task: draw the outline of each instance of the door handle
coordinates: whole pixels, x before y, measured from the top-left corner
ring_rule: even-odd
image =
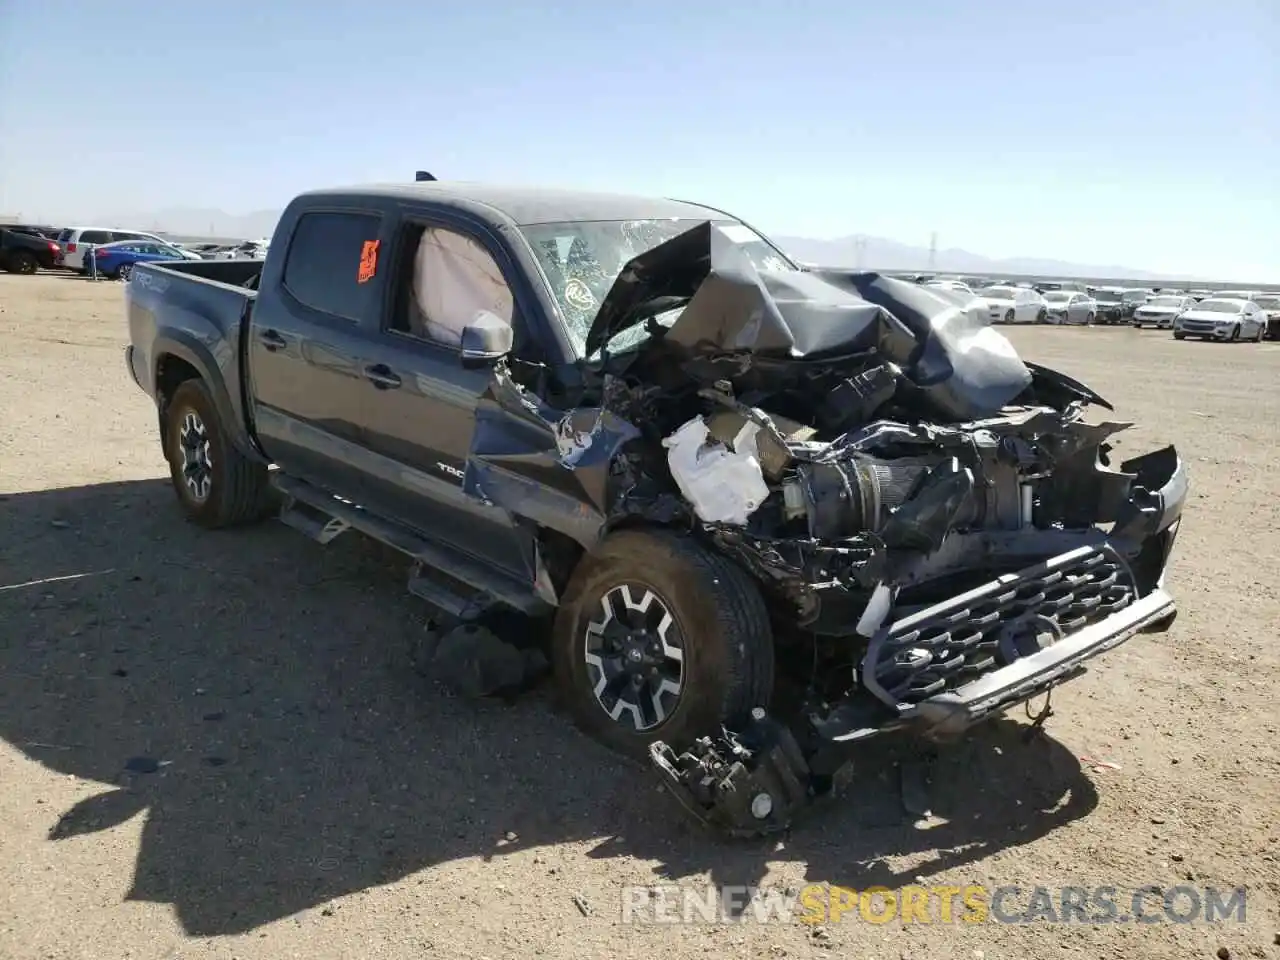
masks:
[[[282,349],[287,346],[287,341],[280,333],[272,329],[268,329],[260,333],[258,339],[265,349],[272,352]]]
[[[364,367],[364,376],[378,389],[386,390],[400,387],[402,383],[400,376],[395,373],[385,364],[376,364]]]

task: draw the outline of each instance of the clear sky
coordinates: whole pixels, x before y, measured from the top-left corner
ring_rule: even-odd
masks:
[[[766,3],[753,0],[544,0],[523,4],[510,0],[228,0],[156,3],[0,0],[0,211],[52,219],[208,206],[236,214],[280,207],[296,192],[318,186],[410,178],[417,167],[447,178],[582,186],[696,199],[729,209],[770,233],[824,238],[866,233],[926,247],[934,230],[940,245],[993,256],[1039,256],[1227,278],[1280,280],[1280,0],[1217,0],[1213,2],[993,0],[800,0]]]

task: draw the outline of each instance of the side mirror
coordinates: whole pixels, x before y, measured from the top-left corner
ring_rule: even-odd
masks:
[[[512,326],[490,311],[479,311],[468,326],[463,328],[461,339],[461,358],[464,365],[473,366],[491,363],[506,356],[512,348],[514,339]]]

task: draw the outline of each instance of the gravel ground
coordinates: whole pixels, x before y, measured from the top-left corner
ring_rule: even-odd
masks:
[[[868,757],[843,803],[809,818],[782,842],[722,844],[690,828],[648,778],[575,734],[537,691],[513,704],[475,705],[450,697],[406,670],[406,650],[428,611],[402,590],[406,563],[353,534],[322,549],[277,523],[229,533],[201,533],[178,517],[157,443],[154,408],[124,372],[121,286],[58,275],[0,276],[0,738],[0,956],[17,958],[640,957],[1280,957],[1280,716],[1275,686],[1280,680],[1280,512],[1274,486],[1280,452],[1280,345],[1175,343],[1167,332],[1102,329],[1013,328],[1011,336],[1025,354],[1089,381],[1140,427],[1121,436],[1121,454],[1175,440],[1191,465],[1194,487],[1170,580],[1182,613],[1169,634],[1138,637],[1056,694],[1045,736],[1023,743],[1021,713],[945,750],[932,766],[931,820],[907,816],[889,757]],[[870,924],[856,915],[813,928],[796,920],[668,925],[622,922],[624,884],[765,885],[793,893],[806,883],[899,886],[911,884],[1248,887],[1246,922],[1223,924]]]

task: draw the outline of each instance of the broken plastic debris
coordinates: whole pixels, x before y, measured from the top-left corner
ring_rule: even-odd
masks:
[[[677,485],[700,519],[708,523],[725,523],[741,526],[771,493],[763,477],[756,444],[758,425],[749,421],[744,423],[730,446],[709,440],[709,429],[703,418],[695,417],[662,441],[668,451],[668,464]]]
[[[1094,759],[1086,755],[1083,755],[1078,758],[1081,762],[1092,767],[1097,772],[1101,772],[1104,770],[1113,770],[1118,771],[1122,769],[1120,765],[1110,761]]]

